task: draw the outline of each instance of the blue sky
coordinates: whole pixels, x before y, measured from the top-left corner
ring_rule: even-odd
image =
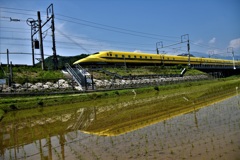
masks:
[[[156,53],[156,43],[160,41],[164,48],[159,45],[160,53],[175,54],[187,53],[187,43],[181,43],[177,45],[172,45],[180,42],[182,35],[188,34],[190,42],[190,52],[196,56],[203,56],[208,57],[210,52],[211,57],[220,58],[231,58],[232,54],[227,52],[227,47],[233,47],[236,59],[240,59],[240,0],[120,0],[20,0],[0,0],[0,52],[5,53],[8,48],[10,53],[16,52],[27,53],[31,53],[30,28],[26,23],[27,18],[37,19],[37,11],[41,12],[42,21],[46,22],[46,9],[52,2],[54,6],[56,34],[56,39],[57,55],[68,56],[78,55],[84,53],[88,54],[103,50],[137,51],[139,52]],[[52,55],[50,22],[43,27],[44,35],[44,52],[46,55]],[[30,54],[24,54],[18,55],[14,54],[10,54],[10,60],[15,64],[31,64],[32,58]],[[0,62],[6,63],[6,54],[0,54]],[[10,21],[10,17],[14,19],[19,19],[21,22],[16,22]],[[38,57],[39,50],[35,50],[37,59]],[[38,39],[38,33],[34,38]]]

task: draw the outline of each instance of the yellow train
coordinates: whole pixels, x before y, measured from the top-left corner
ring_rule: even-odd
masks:
[[[190,59],[186,56],[181,56],[162,54],[139,53],[132,52],[112,51],[111,51],[101,51],[88,56],[88,57],[79,60],[73,63],[76,64],[116,64],[139,65],[176,65],[180,64],[185,65],[189,65],[189,59],[190,61],[190,65],[199,65],[220,66],[240,66],[240,61],[227,60],[221,59],[210,58],[190,57]]]

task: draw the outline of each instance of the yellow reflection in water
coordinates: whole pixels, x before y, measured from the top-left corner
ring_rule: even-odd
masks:
[[[159,122],[173,117],[179,115],[194,111],[209,104],[213,103],[220,100],[225,97],[217,97],[206,99],[201,99],[192,101],[190,96],[186,96],[185,94],[176,94],[178,95],[167,96],[169,97],[159,96],[149,98],[120,103],[119,104],[102,107],[94,107],[91,109],[92,113],[89,112],[89,110],[83,111],[82,115],[87,114],[88,116],[88,120],[84,122],[80,121],[75,123],[84,124],[86,125],[75,129],[78,129],[86,133],[99,135],[110,136],[114,136],[118,135],[151,125]]]

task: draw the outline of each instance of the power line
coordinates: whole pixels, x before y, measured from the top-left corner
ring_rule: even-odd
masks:
[[[124,50],[128,49],[132,50],[136,50],[136,49],[140,50],[149,51],[153,51],[155,50],[145,48],[144,46],[148,46],[146,45],[141,44],[141,46],[140,47],[138,43],[134,44],[133,42],[134,45],[138,45],[136,46],[132,46],[132,44],[128,44],[128,42],[126,46],[125,44],[122,45],[118,43],[116,44],[118,45],[113,45],[111,44],[110,46],[106,46],[99,44],[83,44],[86,46],[90,46],[92,47],[88,47],[91,48],[95,47],[96,49],[100,48],[113,48],[111,47],[118,48],[122,48]],[[82,45],[71,38],[71,42],[61,41],[57,41],[55,42],[63,44],[67,45],[67,47],[61,46],[57,48],[73,49],[77,49],[78,48],[69,47],[69,45],[75,45],[79,46],[79,44],[81,49],[82,47]],[[28,41],[31,39],[25,38],[21,38],[5,37],[0,37],[0,39],[14,40],[23,41]],[[12,43],[8,43],[8,45],[16,45],[18,44]],[[65,35],[66,38],[70,39],[70,37],[69,35]],[[52,41],[45,40],[45,43],[49,43]],[[88,48],[87,54],[88,53],[90,53]],[[44,46],[47,47],[51,47],[49,46]],[[166,46],[167,47],[169,48],[169,46]],[[171,45],[170,46],[174,46],[172,45]],[[149,45],[151,44],[147,44]],[[28,46],[27,44],[26,46]],[[142,45],[143,47],[141,47]],[[111,50],[113,49],[109,49]]]
[[[0,39],[4,39],[13,40],[29,40],[31,39],[25,38],[20,38],[6,37],[0,37]]]
[[[114,32],[125,34],[135,36],[147,38],[158,40],[160,39],[158,38],[147,36],[141,35],[125,32],[116,30],[102,27],[92,25],[88,24],[86,24],[82,23],[69,20],[57,18],[56,19],[68,22],[77,24],[90,27],[104,30]]]
[[[137,31],[126,29],[118,27],[116,27],[108,25],[103,24],[90,21],[77,18],[72,17],[59,14],[56,14],[63,17],[72,19],[85,22],[96,25],[100,26],[104,26],[105,27],[114,29],[121,30],[129,32],[133,32],[134,33],[147,35],[150,36],[148,35],[160,37],[172,38],[176,39],[174,38],[178,38],[180,37],[172,36],[160,35],[156,34],[148,33]]]
[[[14,54],[17,55],[15,54],[20,55],[32,55],[32,53],[22,52],[9,52],[8,54]],[[2,54],[0,51],[0,55],[6,55],[6,53],[2,52]],[[42,55],[39,53],[35,53],[35,55]],[[44,54],[47,56],[51,56],[52,55]]]
[[[128,42],[124,41],[126,42],[120,41],[116,41],[103,39],[95,38],[96,39],[90,38],[89,38],[73,35],[68,35],[69,37],[73,37],[82,39],[86,40],[90,40],[104,42],[118,43],[119,45],[119,43],[124,44],[129,44],[142,45],[146,45],[144,46],[150,45],[154,45],[151,43],[152,44],[148,43],[138,43]],[[56,34],[59,36],[63,36],[64,37],[63,35],[59,34],[60,35]]]
[[[25,28],[21,28],[9,27],[1,27],[0,25],[0,28],[6,29],[19,30],[30,30]],[[1,31],[2,31],[2,30],[1,29]]]
[[[26,11],[31,12],[35,12],[35,10],[23,9],[16,8],[6,7],[0,7],[2,9],[16,10]]]
[[[190,42],[192,44],[196,46],[204,48],[214,50],[218,50],[216,49],[221,50],[225,50],[222,48],[217,47],[204,44],[202,44]]]
[[[6,11],[2,11],[0,12],[11,13],[15,14],[19,15],[19,14],[23,15],[32,16],[36,16],[36,15],[25,13],[18,12]]]
[[[1,32],[6,32],[15,33],[24,34],[22,33],[26,34],[24,33],[31,33],[29,32],[25,32],[27,31],[23,32],[23,31],[21,32],[17,31],[13,31],[1,30]]]
[[[113,26],[104,24],[98,23],[91,21],[73,17],[60,14],[54,14],[64,18],[54,18],[61,21],[65,21],[67,22],[90,27],[118,33],[130,35],[135,36],[157,40],[162,40],[158,37],[164,37],[170,39],[161,39],[164,41],[169,41],[176,42],[178,41],[168,40],[171,39],[175,39],[180,37],[155,34],[137,31],[118,27]],[[24,9],[5,7],[0,7],[1,11],[1,12],[14,14],[18,14],[30,16],[36,16],[36,15],[32,13],[37,11],[33,10]],[[91,45],[91,49],[92,47],[93,46],[100,46],[101,48],[101,45],[86,44],[81,44],[71,37],[75,37],[80,38],[77,36],[68,35],[62,32],[62,34],[58,29],[58,32],[72,42],[73,43],[60,41],[56,41],[57,43],[68,44],[74,44],[78,46],[84,50],[89,53],[89,49],[84,48],[83,45]],[[126,42],[114,41],[98,39],[89,39],[92,40],[96,40],[101,42],[105,42],[126,44],[127,45],[123,47],[126,48],[126,46],[137,45],[140,49],[139,45],[144,46],[153,45],[151,44],[142,44]],[[193,45],[204,48],[210,49],[214,48],[215,49],[224,50],[224,49],[207,45],[197,43],[189,42]],[[16,38],[5,37],[0,37],[0,39],[17,40],[30,40],[28,39],[21,38],[15,37]],[[25,32],[11,31],[1,30],[1,32],[13,32],[24,33],[28,33],[30,32]],[[13,28],[5,27],[7,29],[17,30],[21,28]],[[6,17],[2,16],[1,18],[5,19],[9,19],[12,17]],[[168,46],[164,46],[164,48],[172,47],[170,46],[172,45]],[[120,46],[118,45],[112,45],[111,43],[111,46]],[[21,19],[21,21],[26,21]],[[7,21],[5,20],[0,20],[3,21]],[[4,28],[4,27],[0,27],[0,28]],[[23,28],[22,28],[22,29],[27,30]]]
[[[61,31],[55,28],[57,31],[58,32],[64,36],[75,44],[88,53],[91,53],[86,49],[79,43],[74,40],[70,37],[65,34]]]
[[[100,29],[104,29],[104,30],[116,32],[126,34],[140,37],[156,39],[157,40],[159,40],[160,39],[152,36],[160,36],[171,38],[176,38],[176,37],[160,35],[146,33],[142,32],[134,31],[117,27],[115,27],[98,23],[93,22],[84,20],[71,17],[62,15],[60,15],[60,16],[69,18],[74,19],[78,21],[82,21],[95,25],[91,25],[77,22],[73,21],[72,21],[61,19],[59,20],[63,20],[69,22],[78,24],[92,27]],[[19,14],[27,15],[31,15],[32,16],[33,14],[24,13],[12,11],[3,11],[3,12]],[[12,8],[4,8],[6,9],[10,9],[24,11],[34,11],[32,10],[28,10]],[[69,37],[68,35],[64,34],[64,36],[68,38],[68,39],[72,39],[71,41],[75,44],[77,44],[77,42],[75,41],[73,42],[73,39]],[[81,44],[80,46],[83,50],[87,51]],[[130,44],[131,43],[123,42],[126,44]],[[100,27],[100,25],[103,26],[105,27]],[[21,40],[19,39],[14,39],[17,40]],[[147,45],[145,44],[140,44],[143,45]],[[11,17],[6,17],[9,18]],[[107,41],[110,42],[112,41]],[[117,43],[119,42],[114,42]],[[78,45],[79,47],[79,42]],[[63,35],[63,33],[61,34]],[[151,36],[149,36],[150,34]],[[12,37],[11,39],[13,39]]]
[[[102,26],[109,28],[117,30],[121,30],[123,31],[130,32],[134,33],[141,34],[149,36],[152,35],[150,36],[160,37],[173,38],[175,39],[180,37],[172,36],[162,35],[149,33],[137,31],[123,28],[112,26],[100,23],[93,22],[88,20],[81,19],[73,17],[60,14],[56,14],[54,15],[58,15],[58,16],[67,18],[72,19],[77,21],[81,21],[87,23],[97,25],[95,26],[90,25],[92,26],[90,27],[94,27],[101,26],[100,28],[104,28]],[[1,9],[14,10],[29,12],[36,12],[33,10],[23,9],[7,7],[0,7]],[[3,10],[2,12],[12,13],[16,14],[20,14],[27,15],[35,16],[37,15],[25,13],[20,12],[6,11]],[[74,23],[74,21],[71,21],[58,18],[61,20],[68,21]],[[89,25],[87,24],[81,24],[84,25]],[[75,23],[77,23],[76,21]],[[120,31],[116,31],[118,32]]]

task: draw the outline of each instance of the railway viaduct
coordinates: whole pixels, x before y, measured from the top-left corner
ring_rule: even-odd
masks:
[[[234,75],[240,74],[240,66],[234,66],[236,67],[230,66],[218,66],[202,65],[191,65],[192,68],[197,69],[210,74],[217,76],[225,76],[223,77]]]

